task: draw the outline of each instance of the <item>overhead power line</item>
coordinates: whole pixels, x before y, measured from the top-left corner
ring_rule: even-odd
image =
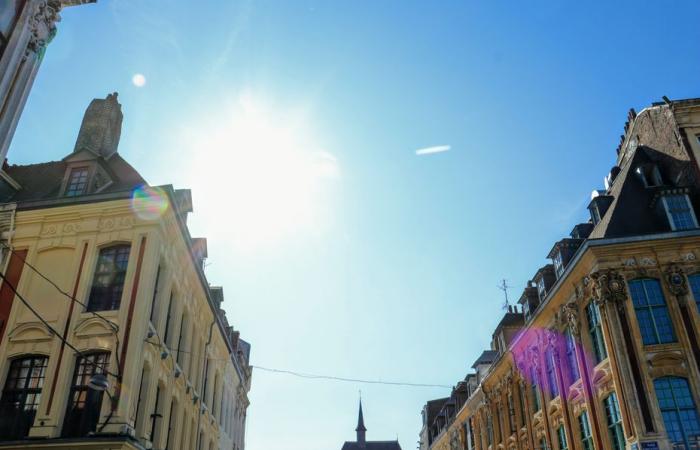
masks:
[[[425,388],[430,387],[446,388],[451,389],[454,387],[449,385],[421,383],[398,382],[378,380],[357,379],[334,376],[314,374],[302,373],[294,371],[264,367],[256,365],[251,365],[252,368],[272,373],[285,374],[307,379],[316,379],[343,382],[348,382],[370,384],[390,385],[394,386],[415,387]]]
[[[89,360],[85,354],[69,342],[38,313],[7,279],[4,274],[0,270],[0,277],[3,281],[17,297],[43,325],[47,327],[47,329],[67,346],[73,350],[77,355],[81,356],[86,363],[102,370],[102,372],[111,376],[112,376],[118,380],[122,379],[119,375],[107,370],[102,366]]]

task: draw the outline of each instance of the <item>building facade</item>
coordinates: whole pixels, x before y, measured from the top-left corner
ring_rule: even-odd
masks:
[[[103,449],[242,450],[251,376],[250,347],[229,324],[222,307],[223,288],[210,286],[205,275],[206,239],[190,237],[186,219],[192,208],[190,190],[150,186],[117,152],[122,120],[121,106],[113,93],[105,99],[94,99],[86,110],[74,151],[62,160],[24,166],[5,166],[0,185],[0,224],[3,265],[0,293],[0,448]]]
[[[0,161],[4,160],[20,116],[25,104],[48,44],[56,34],[56,24],[60,19],[60,11],[66,7],[95,2],[97,0],[1,0],[0,5]]]
[[[494,332],[491,348],[478,359],[474,371],[456,386],[450,397],[426,403],[420,448],[440,450],[535,449],[616,450],[631,449],[688,450],[700,448],[700,234],[697,214],[700,207],[700,99],[673,101],[666,98],[637,113],[631,109],[617,153],[616,164],[605,178],[604,188],[594,191],[589,205],[590,221],[575,226],[569,236],[555,243],[547,257],[552,261],[538,270],[523,292],[519,307],[510,309]]]

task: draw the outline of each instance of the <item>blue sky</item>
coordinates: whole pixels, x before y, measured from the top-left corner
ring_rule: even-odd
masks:
[[[67,9],[41,68],[8,156],[11,164],[60,159],[72,150],[84,110],[91,99],[118,90],[125,117],[120,152],[150,183],[192,188],[196,208],[190,225],[195,236],[209,236],[209,279],[224,286],[229,319],[252,344],[252,362],[262,366],[347,377],[453,385],[463,377],[482,349],[488,347],[492,330],[502,314],[499,279],[508,278],[515,298],[544,260],[553,243],[584,218],[587,200],[614,162],[616,148],[629,107],[640,109],[664,95],[674,98],[700,97],[698,2],[529,2],[527,8],[506,1],[470,2],[211,1],[100,0],[98,4]],[[415,448],[420,428],[420,409],[426,400],[448,394],[447,389],[398,387],[306,380],[258,371],[254,375],[247,438],[248,449],[327,450],[354,438],[358,389],[362,388],[368,439],[399,439],[404,450]],[[450,145],[448,152],[416,157],[415,150],[436,145]],[[146,77],[142,88],[132,84],[135,73]]]

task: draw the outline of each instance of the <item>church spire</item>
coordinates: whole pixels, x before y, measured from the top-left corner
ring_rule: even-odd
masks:
[[[362,407],[361,398],[359,404],[358,424],[356,429],[357,435],[357,442],[364,445],[365,441],[365,435],[366,429],[364,423]]]

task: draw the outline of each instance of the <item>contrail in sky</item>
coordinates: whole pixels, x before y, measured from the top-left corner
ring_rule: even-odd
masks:
[[[451,145],[438,145],[440,146],[435,146],[427,147],[416,150],[416,155],[426,155],[445,152],[451,149]]]

